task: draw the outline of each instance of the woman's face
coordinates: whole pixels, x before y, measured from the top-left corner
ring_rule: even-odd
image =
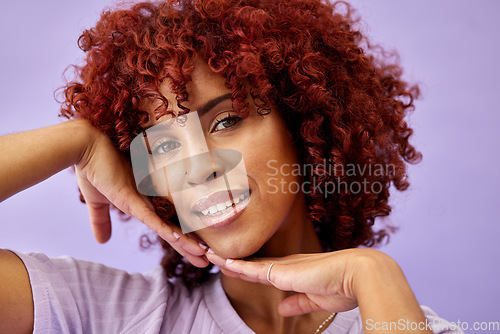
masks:
[[[205,138],[196,137],[193,131],[188,132],[190,126],[195,127],[197,123],[189,123],[186,132],[170,136],[176,140],[157,140],[148,134],[149,143],[152,152],[158,152],[168,159],[190,162],[181,164],[186,170],[181,173],[190,187],[179,188],[172,192],[173,183],[169,177],[170,187],[168,199],[175,204],[180,219],[195,223],[194,233],[218,254],[224,257],[240,258],[249,256],[256,252],[273,237],[293,233],[294,227],[305,223],[305,207],[302,194],[281,189],[291,189],[283,185],[301,181],[290,172],[277,173],[276,167],[284,166],[283,170],[289,171],[297,161],[296,151],[279,110],[274,107],[268,115],[259,115],[251,98],[249,98],[250,112],[247,118],[240,118],[232,109],[231,92],[225,85],[225,78],[211,71],[207,65],[199,61],[192,76],[192,81],[188,85],[189,101],[183,104],[192,111],[198,111],[199,122]],[[204,149],[201,142],[206,142],[209,152],[220,150],[232,150],[223,152],[240,152],[247,170],[243,180],[241,174],[224,179],[221,175],[231,169],[218,164],[218,160],[214,155],[206,154],[208,160],[194,158],[203,156]],[[167,98],[170,107],[177,111],[175,96],[170,90],[168,82],[164,82],[160,87],[160,92]],[[168,114],[155,121],[154,105],[145,103],[143,105],[150,113],[149,127],[169,120],[173,117]],[[227,197],[228,179],[232,198]],[[158,184],[166,184],[158,180],[152,180]],[[191,117],[192,113],[188,114],[188,119],[197,119]]]

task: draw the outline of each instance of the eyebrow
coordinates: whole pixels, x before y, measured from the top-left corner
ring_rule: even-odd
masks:
[[[196,110],[198,113],[200,117],[208,112],[219,104],[226,100],[231,99],[232,94],[230,93],[226,93],[226,94],[216,97],[210,100],[201,106]],[[159,124],[155,124],[143,129],[143,131],[145,131]]]
[[[211,100],[206,103],[200,107],[197,110],[200,117],[215,107],[222,102],[226,100],[231,99],[232,94],[231,93],[227,93],[223,95],[222,95]]]

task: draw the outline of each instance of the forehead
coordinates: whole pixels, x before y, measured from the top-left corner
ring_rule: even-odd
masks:
[[[212,71],[207,64],[203,60],[197,59],[194,63],[194,69],[191,75],[191,81],[186,86],[188,94],[188,100],[182,104],[191,110],[197,110],[216,98],[231,92],[225,85],[225,78],[221,75]],[[172,117],[172,115],[165,115],[156,120],[155,109],[162,104],[159,100],[145,99],[140,101],[140,108],[147,111],[150,115],[150,120],[145,126],[147,127],[163,121]],[[159,92],[165,97],[169,104],[169,108],[176,113],[181,111],[176,102],[176,96],[171,89],[171,79],[167,78],[159,85]]]

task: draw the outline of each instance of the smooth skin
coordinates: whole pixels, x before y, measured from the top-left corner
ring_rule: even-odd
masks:
[[[289,202],[288,195],[280,194],[271,197],[266,189],[265,171],[257,168],[263,164],[258,160],[261,154],[251,154],[260,147],[258,140],[263,140],[267,151],[281,149],[288,137],[285,131],[273,131],[284,127],[278,113],[275,109],[267,118],[249,117],[231,135],[253,133],[257,126],[264,131],[270,126],[269,133],[275,133],[280,144],[275,148],[265,135],[256,136],[247,155],[244,146],[237,147],[244,155],[246,164],[255,164],[253,168],[248,168],[250,183],[255,196],[238,220],[228,227],[241,245],[235,252],[227,234],[205,231],[197,234],[212,249],[208,251],[187,235],[182,235],[180,228],[163,223],[154,212],[147,198],[137,193],[131,169],[122,156],[116,151],[108,138],[84,120],[74,120],[50,127],[7,136],[0,137],[0,201],[72,165],[76,166],[78,182],[89,207],[89,215],[96,239],[102,243],[110,237],[109,203],[113,204],[126,213],[142,221],[195,265],[203,267],[210,262],[222,267],[222,285],[234,308],[249,327],[258,333],[312,333],[330,313],[344,311],[359,306],[363,321],[382,322],[405,320],[425,324],[425,317],[401,270],[394,260],[379,251],[368,249],[352,249],[322,254],[319,241],[311,225],[305,218],[305,205],[303,196],[297,195],[289,209],[280,214],[268,215],[262,213],[263,206],[255,204],[282,200]],[[0,333],[25,333],[33,330],[33,304],[27,272],[20,260],[9,251],[1,251],[0,259]],[[221,77],[199,65],[195,71],[190,89],[190,107],[194,108],[228,92]],[[246,234],[237,224],[245,225],[249,220],[260,233]],[[230,257],[239,258],[252,255],[255,250],[263,257],[244,260],[226,260]],[[293,150],[279,157],[283,163],[293,162]],[[271,284],[266,279],[268,268],[272,261]],[[23,149],[33,142],[38,144],[28,152]],[[221,139],[218,134],[209,140],[214,143]],[[168,100],[172,98],[167,90],[162,92]],[[368,333],[388,333],[381,330]],[[420,333],[432,333],[423,329]]]

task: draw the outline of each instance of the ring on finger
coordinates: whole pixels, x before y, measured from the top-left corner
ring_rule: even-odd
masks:
[[[272,284],[271,280],[270,279],[271,268],[273,267],[274,263],[271,263],[268,269],[267,274],[267,281]]]

